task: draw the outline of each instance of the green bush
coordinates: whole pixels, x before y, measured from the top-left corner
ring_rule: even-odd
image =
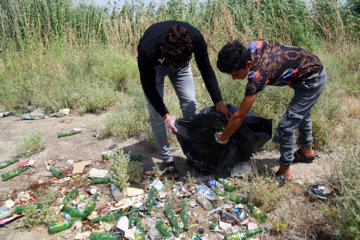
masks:
[[[336,239],[347,239],[351,240],[360,239],[360,202],[359,198],[360,194],[360,154],[359,145],[350,145],[342,152],[346,154],[336,161],[335,172],[332,181],[333,186],[338,190],[339,194],[336,196],[334,205],[330,205],[326,206],[328,220],[333,224],[334,228],[333,233]]]
[[[41,151],[44,147],[44,143],[42,139],[41,134],[40,132],[34,132],[25,137],[17,144],[16,149],[17,153],[21,156],[26,157],[28,157],[32,155]]]

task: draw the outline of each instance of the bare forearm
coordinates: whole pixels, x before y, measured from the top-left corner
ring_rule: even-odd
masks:
[[[247,116],[233,116],[229,121],[223,133],[219,139],[220,141],[228,139],[234,134],[244,121],[246,117]]]

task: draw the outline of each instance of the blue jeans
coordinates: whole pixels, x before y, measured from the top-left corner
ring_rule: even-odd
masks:
[[[303,148],[308,148],[312,146],[313,139],[312,134],[312,124],[310,116],[311,109],[325,88],[327,80],[327,75],[324,69],[321,74],[316,78],[299,82],[290,86],[294,89],[294,95],[285,113],[279,122],[278,127],[275,134],[274,133],[273,141],[280,144],[280,165],[289,167],[294,159],[294,148],[296,143],[295,134],[297,127],[299,131],[298,144]]]
[[[179,69],[169,66],[163,65],[159,65],[155,66],[156,74],[156,81],[155,79],[156,88],[162,98],[163,98],[164,88],[164,77],[168,76],[174,88],[179,101],[183,116],[186,117],[196,113],[196,107],[195,86],[192,73],[190,64],[184,68]],[[173,159],[168,141],[166,127],[165,122],[163,118],[155,109],[146,97],[151,126],[155,141],[156,146],[161,158],[166,162],[170,162],[174,160]]]

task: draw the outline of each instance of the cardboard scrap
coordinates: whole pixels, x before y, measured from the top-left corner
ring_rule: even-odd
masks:
[[[125,195],[129,197],[131,197],[144,194],[144,190],[139,188],[129,187],[128,186],[125,190]]]
[[[91,164],[91,161],[81,161],[83,162],[74,163],[73,165],[73,169],[72,173],[74,174],[83,173],[86,166]]]

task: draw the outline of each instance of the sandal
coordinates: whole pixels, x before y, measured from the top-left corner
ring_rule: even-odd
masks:
[[[287,182],[291,180],[291,179],[286,178],[283,174],[278,171],[277,171],[275,175],[275,177],[273,181],[273,184],[277,186],[277,187],[281,187]]]
[[[307,156],[300,150],[302,149],[298,149],[294,154],[294,158],[293,163],[312,163],[316,156],[317,155],[311,156]]]
[[[162,165],[162,169],[164,172],[163,176],[170,180],[177,180],[179,179],[179,175],[176,169],[175,170],[175,166],[174,162],[164,162]]]

